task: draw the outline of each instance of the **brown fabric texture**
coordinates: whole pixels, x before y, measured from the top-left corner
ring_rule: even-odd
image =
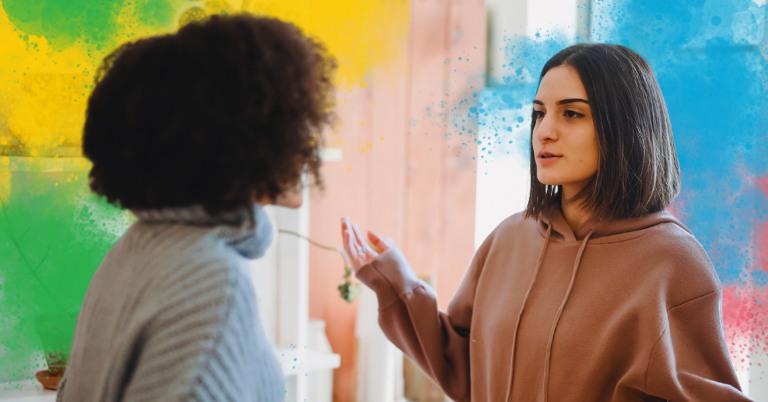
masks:
[[[749,401],[740,388],[726,348],[721,309],[721,285],[708,256],[687,228],[666,211],[635,219],[588,221],[573,233],[557,207],[542,220],[526,219],[519,213],[508,218],[493,231],[477,251],[458,290],[445,312],[438,310],[435,291],[417,278],[400,250],[394,247],[357,271],[357,277],[376,292],[380,307],[379,323],[386,336],[439,384],[454,401],[530,402],[535,401]]]

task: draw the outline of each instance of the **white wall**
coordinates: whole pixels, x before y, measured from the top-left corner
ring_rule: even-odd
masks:
[[[492,109],[488,116],[481,116],[480,137],[494,135],[503,117],[509,121],[521,117],[525,120],[519,124],[514,124],[512,132],[505,132],[505,139],[513,140],[514,144],[506,148],[509,152],[495,152],[491,155],[478,156],[475,222],[475,248],[479,247],[488,234],[505,218],[524,209],[527,203],[529,180],[529,162],[527,150],[523,145],[528,142],[530,116],[515,110]],[[503,88],[494,88],[492,84],[502,82],[502,75],[511,71],[502,67],[505,63],[505,39],[521,36],[557,31],[564,33],[575,42],[577,37],[584,39],[589,31],[589,0],[487,0],[489,12],[489,83],[491,87],[482,93],[481,103],[493,97],[499,98]],[[523,104],[529,104],[533,99],[519,99],[521,94],[515,93],[514,99]],[[538,72],[528,72],[534,75]]]

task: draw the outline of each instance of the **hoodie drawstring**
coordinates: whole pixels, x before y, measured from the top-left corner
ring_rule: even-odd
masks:
[[[551,329],[546,350],[544,374],[544,402],[547,402],[548,398],[548,385],[552,345],[556,328],[562,313],[568,300],[574,285],[583,253],[589,239],[594,232],[594,229],[586,235],[579,250],[575,260],[572,276],[569,286],[560,307],[557,312]]]
[[[549,225],[546,234],[544,244],[530,283],[526,293],[518,316],[513,335],[512,346],[511,366],[507,396],[506,400],[510,400],[511,394],[512,379],[514,374],[514,365],[516,344],[516,340],[521,319],[527,300],[536,280],[546,249],[550,239],[552,229],[552,225]]]

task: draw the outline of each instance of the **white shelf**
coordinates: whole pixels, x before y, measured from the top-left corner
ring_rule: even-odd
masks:
[[[54,391],[44,389],[36,380],[27,380],[23,381],[17,381],[9,383],[0,383],[0,401],[7,402],[54,402],[56,399],[56,392]],[[12,390],[3,390],[7,388],[15,388]]]
[[[284,376],[289,376],[299,374],[305,374],[309,372],[323,370],[339,368],[340,364],[340,355],[332,353],[327,353],[304,350],[303,351],[278,348],[275,353],[283,371]]]
[[[294,350],[278,348],[274,351],[285,377],[300,374],[306,374],[310,372],[338,368],[340,365],[340,355],[332,353],[327,353],[304,350]],[[6,383],[0,384],[0,401],[7,402],[55,402],[57,392],[43,389],[41,384],[34,380],[23,381],[12,382],[10,386]],[[15,388],[12,390],[2,391],[6,388]]]

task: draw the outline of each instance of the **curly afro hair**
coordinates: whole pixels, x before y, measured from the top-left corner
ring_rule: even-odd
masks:
[[[143,39],[123,45],[106,57],[96,76],[96,85],[89,99],[83,138],[83,153],[94,163],[90,176],[90,189],[123,208],[140,210],[202,205],[208,213],[213,214],[252,206],[254,198],[271,200],[301,184],[302,173],[306,170],[321,187],[319,150],[322,130],[334,119],[331,76],[337,67],[323,45],[305,36],[296,26],[276,19],[256,17],[244,14],[212,17],[183,26],[177,33]]]

